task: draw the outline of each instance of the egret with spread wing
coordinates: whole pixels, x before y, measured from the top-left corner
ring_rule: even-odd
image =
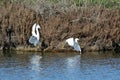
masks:
[[[68,45],[74,48],[74,50],[79,51],[80,51],[81,54],[81,49],[78,43],[79,38],[78,40],[78,38],[73,39],[75,38],[70,38],[65,41],[69,44]]]

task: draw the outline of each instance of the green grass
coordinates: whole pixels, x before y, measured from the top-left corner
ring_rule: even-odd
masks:
[[[107,8],[120,8],[120,0],[69,0],[69,1],[77,6],[90,6],[101,5]],[[64,0],[48,0],[48,1],[56,3],[57,2],[62,1]]]
[[[89,6],[87,7],[92,6],[100,5],[106,8],[119,8],[120,10],[120,0],[46,0],[45,1],[49,1],[51,3],[55,4],[61,2],[62,1],[64,1],[62,2],[67,1],[69,5],[69,2],[72,6],[72,4],[76,6],[76,7],[83,6]],[[12,2],[19,2],[17,1],[27,4],[31,4],[29,5],[35,4],[40,1],[44,1],[44,0],[9,0]],[[0,0],[0,5],[2,5],[5,0]],[[6,0],[6,1],[7,1],[8,0]]]
[[[0,5],[3,5],[3,2],[6,0],[0,0]]]
[[[76,4],[77,3],[79,3],[77,1],[78,1],[83,4],[85,4],[91,6],[97,5],[101,5],[107,8],[120,7],[120,1],[118,0],[86,0],[88,1],[83,0],[76,0]]]
[[[54,3],[60,2],[59,1],[61,0],[47,0]]]

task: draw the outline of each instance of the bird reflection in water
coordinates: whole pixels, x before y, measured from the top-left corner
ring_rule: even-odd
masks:
[[[67,68],[75,68],[79,66],[77,65],[81,63],[80,62],[81,56],[77,55],[76,56],[67,58],[66,60]]]
[[[40,71],[41,70],[40,65],[40,59],[43,58],[39,55],[34,54],[34,56],[33,54],[31,58],[30,59],[31,69],[36,71]]]

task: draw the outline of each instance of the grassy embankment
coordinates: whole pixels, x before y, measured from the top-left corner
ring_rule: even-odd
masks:
[[[120,24],[119,19],[120,21],[120,14],[119,16],[120,10],[120,1],[118,0],[45,0],[47,1],[39,0],[11,0],[11,3],[4,4],[5,0],[1,0],[0,2],[1,6],[0,19],[0,28],[1,32],[0,33],[0,46],[2,46],[3,45],[6,38],[2,37],[7,35],[6,34],[5,30],[11,25],[14,31],[12,35],[12,41],[15,42],[16,46],[21,46],[28,47],[28,45],[27,41],[29,38],[31,34],[31,26],[36,22],[40,24],[41,24],[42,29],[40,30],[41,32],[41,40],[45,40],[45,42],[48,46],[47,50],[51,49],[52,50],[61,49],[64,40],[70,37],[77,37],[80,39],[79,43],[84,50],[90,50],[88,51],[95,50],[101,50],[106,49],[104,50],[112,49],[111,42],[113,40],[119,43],[120,41]],[[26,49],[24,48],[18,47],[21,49]]]

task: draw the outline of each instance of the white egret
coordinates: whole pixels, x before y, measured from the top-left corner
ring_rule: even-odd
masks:
[[[67,42],[69,46],[74,47],[74,50],[79,51],[80,51],[81,54],[81,49],[78,43],[79,38],[78,40],[78,38],[73,39],[75,38],[70,38],[65,41]]]
[[[39,25],[35,23],[32,27],[32,35],[29,39],[29,43],[34,44],[32,45],[36,46],[40,43],[39,40],[40,39],[39,35],[39,31],[37,30],[41,27]]]

